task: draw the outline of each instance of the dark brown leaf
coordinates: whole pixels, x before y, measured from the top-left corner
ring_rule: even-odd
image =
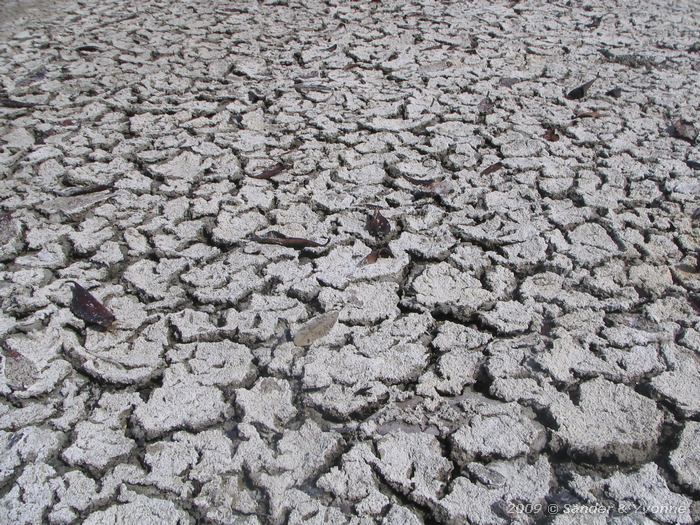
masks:
[[[20,232],[18,224],[14,222],[12,217],[11,212],[0,213],[0,245],[4,245],[17,238]]]
[[[330,238],[323,244],[313,241],[301,238],[293,237],[289,237],[279,232],[271,231],[264,236],[252,235],[249,239],[262,244],[270,244],[293,248],[296,249],[313,248],[326,246],[329,242]]]
[[[675,121],[672,125],[671,130],[671,135],[676,138],[686,141],[692,144],[694,144],[698,136],[698,131],[693,124],[689,122],[681,119]]]
[[[606,92],[605,95],[609,96],[613,98],[620,98],[622,94],[622,89],[618,87],[616,87]]]
[[[58,193],[61,196],[76,196],[89,194],[104,191],[113,188],[113,184],[98,184],[98,185],[83,187],[77,187],[69,188],[62,192]]]
[[[378,211],[380,210],[375,210],[373,214],[369,216],[366,222],[366,228],[369,233],[374,236],[382,236],[387,234],[390,232],[391,228],[389,221]]]
[[[115,316],[99,301],[95,297],[79,284],[74,281],[67,281],[73,285],[73,293],[70,308],[71,312],[79,318],[90,324],[106,329],[115,321]]]
[[[494,173],[498,171],[504,167],[504,165],[499,161],[489,166],[483,170],[480,174],[481,175],[488,175]]]
[[[7,98],[0,98],[0,106],[10,108],[16,109],[23,108],[33,108],[37,104],[20,101],[15,100]]]
[[[700,208],[698,208],[693,212],[692,217],[692,219],[696,221],[700,221]]]
[[[691,160],[687,160],[686,163],[686,165],[690,168],[694,170],[700,170],[700,162],[695,161]]]
[[[250,178],[266,180],[270,179],[288,169],[290,167],[286,164],[282,163],[279,163],[274,166],[265,170],[259,175],[249,175]]]
[[[390,249],[386,247],[382,247],[372,251],[360,262],[359,266],[363,266],[372,264],[376,263],[379,258],[388,258],[393,256],[393,255]]]
[[[599,111],[585,111],[583,112],[577,113],[573,118],[572,120],[580,119],[585,118],[596,118],[600,117],[604,115],[604,113]]]
[[[431,187],[442,181],[437,179],[420,179],[414,178],[404,174],[402,174],[403,178],[404,178],[411,183],[417,185],[425,187]]]
[[[543,136],[546,140],[551,142],[555,142],[560,140],[560,136],[557,134],[555,129],[553,128],[546,128],[546,130]]]
[[[10,349],[5,350],[7,358],[18,359],[23,358],[22,354],[16,351],[11,349]]]
[[[582,85],[575,88],[568,93],[567,92],[566,98],[570,100],[575,100],[582,99],[595,81],[595,78],[587,82]]]
[[[76,51],[81,52],[95,52],[100,51],[100,47],[93,45],[83,45],[76,48]]]
[[[45,66],[41,66],[35,70],[27,77],[17,82],[15,86],[22,87],[27,86],[41,80],[46,77],[47,72]]]
[[[492,101],[488,95],[480,101],[477,107],[478,112],[483,115],[491,113],[492,109],[493,109],[494,105]]]
[[[499,81],[499,86],[501,86],[509,88],[518,83],[523,81],[521,79],[510,77],[502,77]]]
[[[586,28],[595,29],[599,27],[603,18],[603,16],[595,16],[590,23],[585,26]]]

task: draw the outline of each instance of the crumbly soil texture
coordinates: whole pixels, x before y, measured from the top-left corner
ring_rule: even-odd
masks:
[[[0,523],[25,524],[471,524],[691,524],[700,521],[700,25],[696,1],[359,1],[5,1],[0,46]],[[96,326],[76,317],[70,280],[79,284],[107,309]]]

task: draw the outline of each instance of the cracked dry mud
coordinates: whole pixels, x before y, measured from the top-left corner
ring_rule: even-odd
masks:
[[[276,524],[287,523],[487,524],[524,523],[692,523],[700,520],[700,275],[698,267],[700,48],[697,2],[571,2],[223,2],[106,1],[74,3],[5,21],[0,42],[0,285],[2,356],[0,380],[0,523]],[[69,279],[80,283],[115,313],[111,330],[96,331],[71,313]],[[329,244],[302,250],[253,242],[270,231]],[[378,209],[392,230],[369,233],[365,225]],[[597,79],[579,100],[565,95],[593,78]],[[267,180],[253,178],[282,163],[287,167]],[[595,516],[564,512],[597,508]]]

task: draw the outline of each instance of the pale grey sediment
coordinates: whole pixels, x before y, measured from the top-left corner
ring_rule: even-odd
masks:
[[[700,521],[698,418],[700,414],[700,167],[697,6],[693,1],[639,3],[465,2],[126,2],[46,2],[23,0],[0,5],[0,423],[0,523],[319,524],[694,523]],[[72,314],[70,281],[77,281],[116,315],[110,330],[97,330]],[[377,209],[390,225],[368,232],[367,220]],[[582,98],[565,96],[596,77]],[[279,164],[286,167],[267,179],[260,176]]]

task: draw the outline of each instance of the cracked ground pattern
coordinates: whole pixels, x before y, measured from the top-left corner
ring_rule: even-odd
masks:
[[[431,2],[225,2],[104,0],[99,2],[65,2],[5,24],[0,42],[0,338],[0,523],[15,524],[319,524],[694,523],[700,519],[700,278],[698,267],[700,32],[697,2]],[[82,283],[117,316],[112,330],[96,331],[71,313],[69,279]],[[253,241],[271,230],[328,244],[303,250]],[[327,334],[299,333],[299,327],[325,313],[338,320]],[[377,208],[392,227],[385,236],[368,234],[367,220]],[[252,178],[280,163],[287,168],[270,180]],[[581,98],[567,93],[595,78]],[[595,515],[564,510],[599,508]]]

